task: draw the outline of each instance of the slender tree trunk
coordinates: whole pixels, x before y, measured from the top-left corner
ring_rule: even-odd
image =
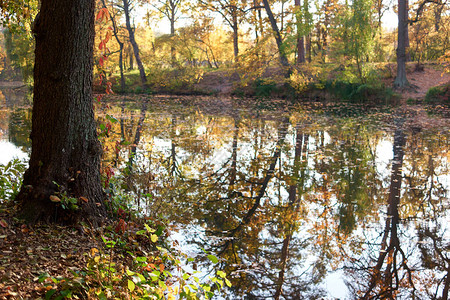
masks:
[[[409,85],[406,74],[406,36],[408,29],[408,16],[406,0],[398,0],[398,35],[397,58],[397,76],[394,82],[394,87],[400,89],[405,87]]]
[[[113,34],[119,46],[119,59],[120,77],[120,81],[121,91],[123,92],[125,89],[125,82],[123,70],[124,69],[123,64],[123,55],[124,43],[119,39],[118,34],[118,29],[115,21],[115,17],[114,16],[110,16],[111,21],[113,26]],[[102,0],[103,7],[107,9],[105,0]]]
[[[269,4],[268,0],[262,0],[272,28],[275,38],[279,53],[280,62],[282,66],[287,67],[289,67],[289,63],[282,45],[282,38],[277,24]]]
[[[92,101],[94,32],[94,20],[95,0],[42,0],[40,12],[36,18],[33,30],[36,40],[34,76],[34,93],[31,136],[32,150],[28,169],[25,173],[22,187],[17,199],[20,204],[19,215],[31,223],[39,220],[52,221],[75,222],[81,218],[97,224],[107,214],[104,205],[104,195],[100,180],[100,165],[101,147],[97,137]],[[62,209],[55,196],[64,201],[64,195],[78,199],[79,210]]]
[[[125,85],[124,73],[123,58],[123,50],[124,46],[123,43],[119,42],[119,59],[120,77],[120,84],[122,93],[124,91],[126,86]]]
[[[312,48],[311,37],[311,33],[309,33],[306,38],[306,53],[307,61],[310,62],[312,61]]]
[[[322,33],[323,42],[323,46],[322,51],[323,59],[326,63],[327,58],[328,42],[328,31],[330,23],[330,13],[331,9],[330,7],[332,4],[330,0],[327,0],[325,4],[325,10],[324,15],[325,13],[324,23],[324,27]]]
[[[171,44],[172,42],[171,49],[171,60],[172,66],[175,66],[176,62],[176,58],[175,47],[173,46],[174,40],[173,40],[175,36],[175,19],[173,15],[171,16],[173,16],[170,20],[170,28]]]
[[[237,153],[238,147],[239,125],[239,119],[235,117],[234,120],[234,130],[232,148],[231,162],[230,175],[230,187],[234,189],[234,185],[236,181],[237,175]]]
[[[408,26],[405,33],[405,44],[406,50],[405,48],[406,58],[406,62],[410,62],[411,60],[410,40],[409,36],[409,33]],[[409,24],[408,21],[409,15],[408,17],[409,7],[409,0],[405,0],[406,2],[406,16],[407,24]]]
[[[144,123],[148,105],[148,100],[144,100],[142,104],[141,110],[141,114],[137,124],[136,130],[133,142],[132,146],[131,144],[128,166],[131,174],[133,171],[133,166],[134,162],[137,152],[137,148],[140,142],[143,123]]]
[[[129,35],[130,42],[132,46],[137,65],[140,73],[140,76],[142,84],[145,85],[147,82],[145,71],[140,57],[139,50],[138,46],[135,39],[134,30],[131,26],[130,18],[129,5],[129,0],[123,0],[124,13],[125,17],[126,25]]]
[[[134,62],[132,50],[131,53],[129,50],[128,52],[129,65],[128,68],[130,70],[134,70]]]
[[[238,62],[239,49],[238,30],[238,22],[236,8],[234,8],[233,13],[232,19],[233,23],[233,42],[234,54],[234,58],[235,62]]]
[[[305,55],[305,51],[304,38],[301,26],[302,26],[302,20],[297,14],[297,64],[301,64],[305,62],[306,60]],[[295,0],[295,6],[298,11],[296,13],[300,13],[301,6],[300,5],[300,0]]]

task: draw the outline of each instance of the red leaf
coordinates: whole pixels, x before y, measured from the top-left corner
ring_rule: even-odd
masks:
[[[99,19],[103,22],[105,18],[108,18],[109,14],[107,8],[101,8],[96,17],[96,20],[100,20]]]
[[[1,221],[0,219],[0,225],[5,228],[9,227],[8,226],[7,222],[6,221],[2,219]]]
[[[99,60],[99,64],[102,68],[104,66],[104,62],[103,58],[100,58]]]

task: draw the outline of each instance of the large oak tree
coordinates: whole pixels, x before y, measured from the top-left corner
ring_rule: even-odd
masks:
[[[31,222],[42,221],[73,221],[83,219],[96,223],[105,216],[104,197],[100,179],[100,168],[101,146],[97,137],[92,101],[95,0],[42,0],[40,11],[35,20],[33,31],[36,41],[34,79],[34,92],[32,116],[32,150],[28,169],[24,175],[23,185],[17,199],[20,205],[19,215]],[[63,209],[58,200],[65,201],[70,198],[77,199],[79,207],[77,210]]]

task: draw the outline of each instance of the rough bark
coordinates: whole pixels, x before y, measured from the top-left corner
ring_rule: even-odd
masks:
[[[81,218],[97,224],[107,214],[103,204],[104,196],[100,179],[100,165],[101,147],[97,137],[92,101],[94,30],[94,18],[95,0],[42,0],[40,12],[35,21],[33,30],[36,40],[34,76],[34,94],[32,116],[32,150],[28,169],[25,173],[22,187],[17,199],[20,205],[19,216],[30,222],[43,221],[74,222]],[[61,203],[52,202],[49,196],[57,196],[64,201],[64,195],[78,199],[79,210],[61,209]]]
[[[126,27],[129,34],[129,39],[132,46],[136,62],[138,66],[138,69],[140,73],[140,77],[142,84],[142,85],[146,85],[147,81],[147,80],[144,68],[142,61],[140,57],[139,48],[137,43],[135,39],[134,30],[131,25],[130,16],[130,4],[129,0],[123,0],[123,5],[126,24]]]
[[[394,87],[398,89],[404,88],[409,85],[406,75],[406,42],[407,44],[406,36],[408,29],[408,20],[407,5],[406,0],[398,0],[398,35],[397,58],[397,76],[394,82]]]

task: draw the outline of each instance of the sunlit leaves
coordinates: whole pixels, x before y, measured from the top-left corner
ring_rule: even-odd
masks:
[[[101,8],[97,14],[96,19],[98,21],[103,22],[109,18],[109,13],[107,8],[103,7],[104,8]]]

